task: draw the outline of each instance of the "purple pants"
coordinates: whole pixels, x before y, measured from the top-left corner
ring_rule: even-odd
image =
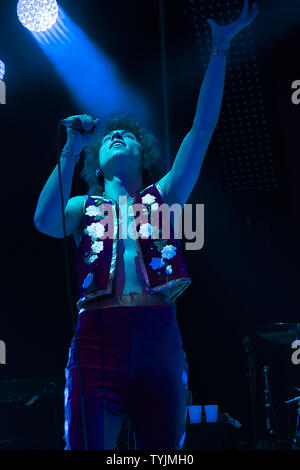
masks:
[[[155,306],[113,307],[94,310],[86,310],[79,314],[77,329],[78,355],[84,395],[88,449],[112,450],[116,449],[116,443],[125,414],[129,413],[135,440],[135,449],[181,449],[184,440],[186,421],[186,411],[188,396],[188,367],[174,308],[170,305],[159,305]],[[73,339],[71,344],[66,372],[65,404],[65,433],[66,449],[84,449],[78,374],[76,365]]]

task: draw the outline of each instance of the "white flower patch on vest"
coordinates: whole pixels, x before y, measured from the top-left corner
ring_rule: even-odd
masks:
[[[171,265],[167,265],[165,270],[167,274],[172,274],[173,270]]]
[[[85,214],[91,217],[95,217],[103,215],[102,214],[102,212],[100,208],[96,206],[92,205],[86,208]]]
[[[176,254],[176,247],[172,245],[167,245],[161,250],[162,258],[168,259],[172,259]]]
[[[147,238],[152,235],[153,231],[153,228],[150,223],[146,223],[141,225],[140,228],[139,232],[142,237]]]
[[[142,204],[147,204],[149,205],[154,203],[156,199],[156,197],[150,194],[146,194],[146,195],[142,197]]]
[[[87,232],[90,237],[95,238],[99,238],[103,237],[105,230],[104,226],[100,223],[99,222],[97,223],[93,223],[89,226],[87,228]]]
[[[92,244],[91,248],[94,254],[95,253],[99,253],[103,250],[104,246],[103,241],[96,241]]]

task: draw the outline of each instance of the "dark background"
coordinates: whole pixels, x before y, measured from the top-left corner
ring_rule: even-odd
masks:
[[[296,409],[289,409],[282,403],[290,397],[292,386],[300,386],[300,366],[291,364],[291,346],[278,345],[260,339],[257,333],[260,327],[271,322],[299,322],[299,184],[299,108],[291,103],[291,83],[300,78],[299,48],[300,34],[300,6],[295,0],[266,0],[259,2],[261,12],[252,27],[256,54],[260,70],[266,114],[271,131],[273,154],[279,170],[280,191],[225,192],[224,174],[213,139],[206,157],[201,175],[189,202],[205,204],[205,247],[197,252],[186,252],[185,257],[193,282],[177,302],[178,319],[190,368],[189,382],[195,404],[216,403],[248,427],[250,410],[247,356],[242,343],[245,335],[253,339],[257,360],[257,408],[258,422],[263,420],[263,401],[262,364],[271,366],[271,385],[276,414],[283,433],[290,433],[294,428]],[[71,331],[66,292],[63,241],[50,238],[37,232],[33,224],[33,217],[39,194],[56,162],[56,127],[58,119],[86,111],[77,107],[50,62],[27,31],[20,24],[16,15],[16,1],[1,0],[0,57],[6,64],[7,105],[1,107],[2,232],[1,269],[2,275],[0,337],[7,345],[7,364],[0,366],[0,380],[63,377]],[[152,104],[156,119],[152,128],[163,144],[163,100],[161,74],[161,58],[158,2],[154,0],[75,1],[61,0],[60,5],[97,45],[116,61],[132,87],[137,87]],[[171,156],[175,156],[181,141],[191,125],[202,77],[199,48],[195,36],[188,2],[167,0],[165,4]],[[73,194],[82,194],[86,188],[75,174]],[[72,269],[72,291],[75,302],[78,296],[74,273]],[[76,250],[71,237],[69,243],[71,260]]]

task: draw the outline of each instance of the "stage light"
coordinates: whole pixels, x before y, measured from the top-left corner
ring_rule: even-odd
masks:
[[[4,78],[5,74],[5,66],[4,61],[3,63],[0,59],[0,80],[1,82]]]
[[[17,14],[20,21],[25,27],[31,31],[36,32],[44,32],[50,29],[56,22],[58,15],[58,6],[56,0],[19,0],[17,7]]]

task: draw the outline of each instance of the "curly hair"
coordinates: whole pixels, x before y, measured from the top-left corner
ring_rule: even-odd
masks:
[[[140,122],[128,114],[118,114],[111,117],[104,125],[101,131],[92,144],[86,147],[84,151],[84,163],[80,175],[84,180],[88,187],[88,194],[101,195],[104,189],[104,178],[99,166],[99,152],[104,136],[114,130],[122,129],[133,133],[142,147],[143,151],[143,180],[144,188],[155,182],[159,177],[162,171],[159,163],[161,159],[161,155],[157,140],[153,133],[145,129]]]

